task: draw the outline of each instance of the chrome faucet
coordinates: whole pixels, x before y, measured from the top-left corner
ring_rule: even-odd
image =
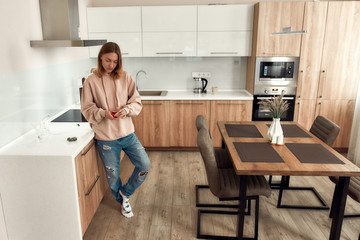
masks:
[[[140,73],[144,73],[146,78],[146,79],[150,79],[149,78],[147,74],[144,70],[139,70],[136,75],[135,83],[136,85],[136,89],[139,90],[138,83],[138,76]]]

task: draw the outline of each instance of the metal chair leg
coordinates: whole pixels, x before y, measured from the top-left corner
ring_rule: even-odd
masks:
[[[199,209],[198,211],[197,232],[197,238],[200,239],[218,239],[222,240],[233,239],[237,239],[237,237],[233,236],[221,236],[215,235],[201,234],[200,225],[201,227],[201,214],[217,214],[232,215],[236,215],[239,213],[236,211],[229,211],[213,210],[209,210]],[[259,196],[256,196],[252,197],[248,197],[247,199],[248,201],[255,200],[255,216],[254,237],[252,238],[246,237],[242,239],[247,240],[257,240],[258,238],[258,230],[259,210]]]
[[[330,209],[323,198],[321,196],[316,190],[315,188],[311,187],[288,187],[290,176],[282,176],[279,191],[279,195],[278,199],[277,208],[281,208],[298,209],[303,209],[322,210],[326,210]],[[322,206],[299,205],[285,205],[281,203],[282,201],[283,190],[291,190],[312,191],[320,202]]]

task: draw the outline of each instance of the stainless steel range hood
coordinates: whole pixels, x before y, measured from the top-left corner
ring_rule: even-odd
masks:
[[[39,0],[43,36],[43,40],[30,40],[30,47],[85,47],[102,45],[108,41],[103,39],[95,40],[81,40],[79,36],[79,19],[78,0]]]

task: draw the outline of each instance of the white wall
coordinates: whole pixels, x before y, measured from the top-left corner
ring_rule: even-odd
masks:
[[[78,98],[76,89],[78,80],[89,72],[90,61],[88,58],[88,48],[30,48],[30,40],[42,40],[42,34],[39,4],[39,0],[14,0],[10,1],[4,0],[0,0],[0,30],[1,34],[0,43],[1,48],[0,57],[0,107],[1,111],[0,120],[0,147],[31,129],[35,125],[47,114],[52,114],[59,110],[75,102]],[[79,0],[80,22],[82,30],[82,36],[85,40],[87,36],[86,21],[86,8],[90,2],[89,0]]]

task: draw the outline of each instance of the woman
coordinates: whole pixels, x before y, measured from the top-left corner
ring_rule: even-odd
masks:
[[[143,183],[148,173],[150,166],[150,161],[143,147],[134,133],[134,126],[132,122],[131,117],[139,114],[142,108],[141,99],[139,94],[136,89],[135,83],[132,77],[122,69],[122,59],[120,49],[116,43],[109,42],[103,45],[98,55],[97,69],[91,74],[88,77],[84,83],[81,104],[81,111],[89,123],[95,133],[96,144],[106,172],[108,183],[117,201],[122,205],[121,212],[125,217],[132,217],[133,213],[129,201],[129,197],[134,193],[135,189]],[[124,186],[119,176],[120,170],[120,157],[122,149],[126,154],[135,166],[135,168],[127,183]]]

